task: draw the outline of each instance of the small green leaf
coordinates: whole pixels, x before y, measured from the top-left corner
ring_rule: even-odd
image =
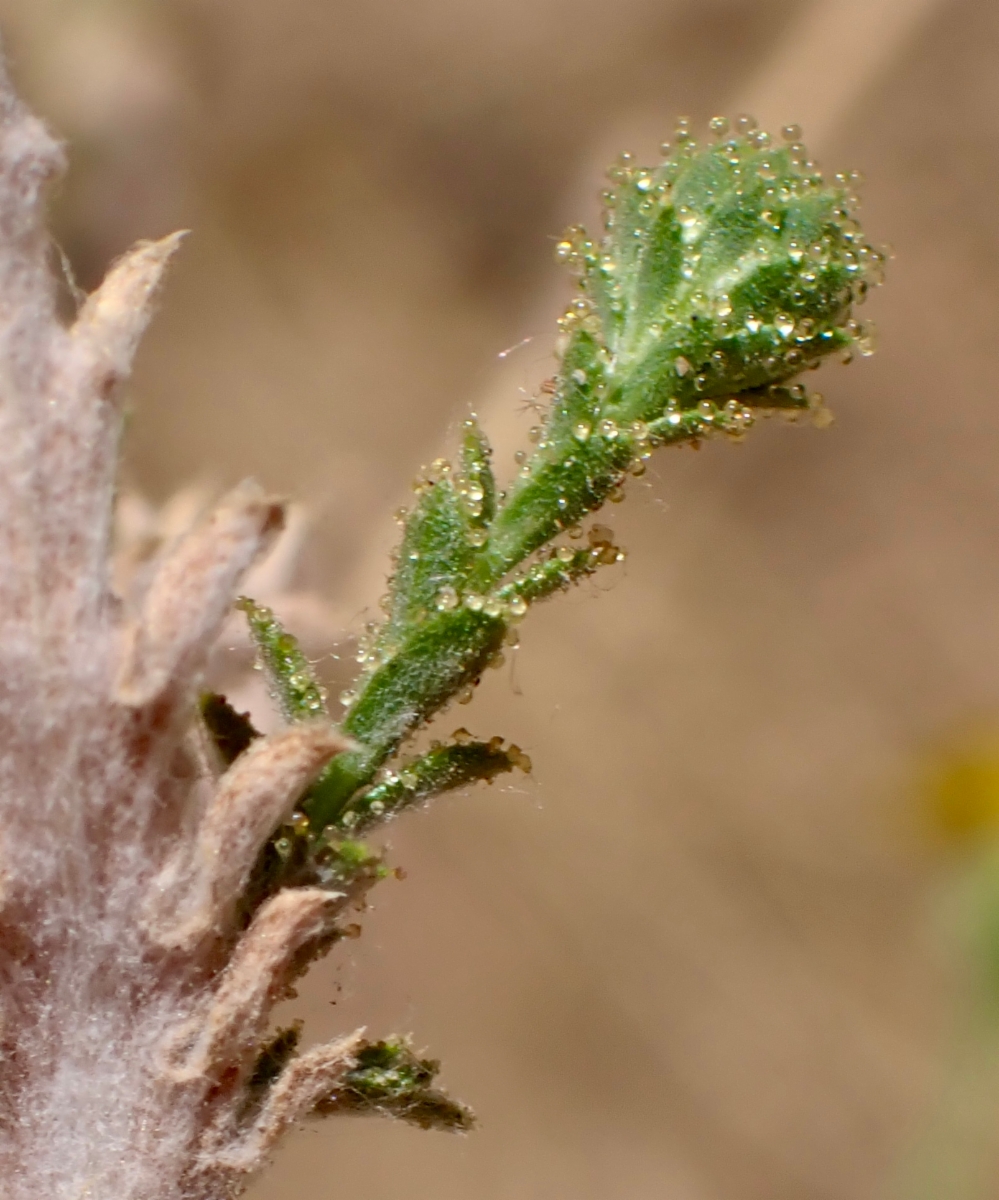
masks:
[[[518,596],[529,604],[548,597],[558,591],[565,591],[573,584],[594,573],[603,565],[609,565],[621,560],[623,553],[612,541],[613,535],[602,526],[594,526],[600,533],[591,537],[588,546],[576,548],[561,548],[544,561],[533,566],[525,573],[497,590],[496,596],[506,604]]]
[[[389,657],[411,631],[437,612],[442,597],[461,590],[475,557],[476,549],[470,536],[476,524],[454,478],[450,464],[442,462],[433,477],[424,481],[416,506],[407,519],[394,575],[391,581],[389,619],[377,640],[381,659]]]
[[[369,789],[353,801],[349,809],[342,814],[337,824],[353,834],[362,832],[415,804],[430,797],[483,780],[490,780],[521,765],[522,753],[516,748],[506,751],[502,749],[502,739],[497,738],[488,743],[470,741],[436,748],[412,763],[391,774],[389,778]]]
[[[440,1066],[436,1060],[418,1058],[404,1039],[393,1039],[365,1044],[357,1055],[357,1064],[330,1095],[319,1102],[314,1110],[315,1115],[352,1114],[360,1115],[377,1114],[405,1121],[426,1129],[435,1129],[450,1132],[468,1132],[476,1121],[470,1109],[433,1087]]]
[[[245,614],[260,663],[265,673],[272,696],[287,721],[294,722],[328,715],[325,692],[318,680],[311,664],[302,652],[296,639],[284,629],[271,609],[258,604],[245,596],[237,600],[237,607]]]
[[[490,461],[492,453],[488,440],[474,416],[464,422],[461,453],[461,478],[458,484],[460,494],[471,523],[479,529],[487,529],[495,514],[496,488]],[[473,543],[479,541],[474,532],[469,536]]]

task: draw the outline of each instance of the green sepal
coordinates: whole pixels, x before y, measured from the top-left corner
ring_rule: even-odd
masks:
[[[496,744],[502,739],[494,739],[491,743],[473,742],[443,746],[434,749],[356,798],[336,823],[351,834],[361,833],[397,814],[402,810],[433,796],[484,780],[490,781],[498,775],[513,770],[520,762],[519,752],[512,755]]]
[[[475,1119],[472,1111],[433,1086],[440,1067],[437,1060],[417,1058],[405,1039],[393,1038],[383,1041],[364,1044],[356,1056],[356,1066],[347,1073],[337,1088],[315,1106],[314,1115],[381,1115],[405,1121],[423,1128],[452,1132],[468,1132],[474,1127]]]
[[[253,740],[262,736],[252,723],[249,713],[238,713],[223,695],[206,690],[199,698],[199,710],[205,728],[224,766],[229,766],[250,746]]]
[[[241,597],[236,605],[246,616],[251,636],[272,696],[287,721],[294,722],[328,715],[325,693],[310,663],[300,649],[297,639],[285,630],[271,609],[261,605],[246,597]]]

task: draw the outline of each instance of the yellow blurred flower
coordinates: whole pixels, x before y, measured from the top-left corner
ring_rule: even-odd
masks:
[[[927,764],[922,791],[926,815],[933,833],[953,842],[980,840],[999,832],[999,721],[968,728],[934,753]]]

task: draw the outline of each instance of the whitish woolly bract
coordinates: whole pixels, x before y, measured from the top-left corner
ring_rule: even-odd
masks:
[[[255,858],[300,791],[346,742],[325,719],[301,724],[258,743],[217,780],[189,743],[197,679],[243,575],[282,526],[282,508],[249,482],[234,490],[201,525],[165,554],[137,613],[126,612],[110,587],[109,542],[121,415],[117,401],[158,283],[179,238],[139,246],[114,267],[68,329],[59,320],[41,203],[46,186],[63,168],[62,148],[17,100],[4,76],[0,81],[0,678],[0,1184],[5,1200],[201,1200],[228,1195],[259,1165],[281,1130],[320,1103],[335,1105],[336,1083],[356,1066],[357,1036],[295,1057],[293,1040],[260,1063],[269,1010],[310,955],[332,942],[344,896],[308,888],[281,891],[249,914],[235,903]]]

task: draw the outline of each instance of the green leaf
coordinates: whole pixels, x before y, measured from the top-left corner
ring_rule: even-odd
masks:
[[[506,629],[503,618],[463,606],[451,611],[439,613],[413,630],[402,649],[374,672],[342,723],[343,730],[361,744],[359,749],[337,756],[315,784],[302,807],[316,829],[335,822],[358,789],[370,783],[375,773],[407,735],[427,721],[463,688],[474,685],[502,644]]]
[[[471,504],[461,493],[462,481],[454,479],[451,465],[440,459],[435,470],[422,482],[414,510],[407,518],[390,591],[389,618],[377,642],[379,657],[385,661],[405,639],[406,635],[436,613],[442,597],[458,595],[469,573],[476,555],[475,532],[481,521],[481,503]]]
[[[467,513],[473,526],[486,530],[494,517],[496,500],[496,488],[490,461],[492,453],[489,443],[476,418],[472,416],[464,422],[461,452],[461,476],[458,486]],[[478,541],[473,532],[470,540]]]
[[[284,629],[271,609],[258,604],[249,598],[241,597],[236,606],[245,613],[260,664],[265,672],[271,694],[287,721],[294,722],[328,715],[325,692],[318,680],[310,663],[302,652],[296,639]]]
[[[338,820],[337,825],[353,834],[361,833],[419,802],[447,791],[457,789],[482,780],[490,781],[498,775],[525,765],[525,757],[518,747],[502,750],[502,738],[495,738],[488,743],[469,741],[433,748],[424,756],[392,773],[386,780],[372,787],[356,798]]]
[[[436,1060],[419,1058],[412,1051],[406,1039],[394,1038],[364,1045],[357,1055],[357,1064],[344,1078],[341,1084],[315,1107],[314,1115],[353,1114],[360,1115],[377,1114],[405,1121],[426,1129],[435,1129],[450,1132],[468,1132],[476,1121],[470,1109],[432,1086],[440,1067]]]
[[[517,596],[529,604],[550,596],[556,592],[566,590],[573,584],[594,573],[602,566],[622,561],[625,555],[613,542],[613,533],[605,526],[595,525],[588,535],[588,544],[584,547],[561,546],[542,562],[536,564],[497,590],[497,596],[507,603]]]

